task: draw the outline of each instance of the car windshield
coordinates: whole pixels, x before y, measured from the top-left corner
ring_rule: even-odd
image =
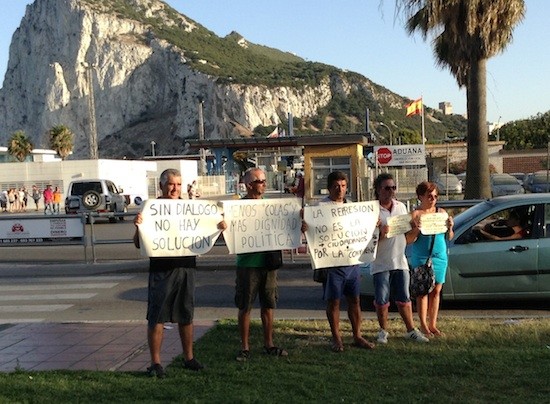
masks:
[[[439,176],[439,182],[443,183],[447,182],[450,184],[455,184],[459,181],[457,177],[453,175],[449,175],[443,174]]]
[[[510,176],[498,176],[493,178],[493,184],[496,185],[518,185],[517,181],[514,177]]]
[[[463,212],[458,214],[454,219],[454,227],[457,228],[461,227],[465,223],[469,222],[473,218],[481,214],[482,212],[487,211],[495,205],[489,199],[488,201],[484,201],[471,207]]]
[[[537,175],[532,178],[532,183],[535,184],[546,184],[548,181],[548,177],[545,175]]]

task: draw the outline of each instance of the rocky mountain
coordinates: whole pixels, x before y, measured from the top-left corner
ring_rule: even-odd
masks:
[[[284,124],[289,111],[297,119],[296,132],[364,131],[364,121],[359,115],[368,107],[376,120],[392,123],[404,116],[403,107],[407,100],[362,76],[317,63],[307,62],[294,55],[251,43],[235,32],[222,38],[158,0],[36,0],[27,9],[20,26],[13,35],[7,71],[0,94],[0,144],[5,144],[14,131],[23,129],[37,147],[48,147],[45,132],[55,125],[65,124],[76,134],[73,158],[83,158],[89,156],[89,140],[92,124],[95,120],[100,158],[138,158],[149,153],[151,141],[155,141],[158,155],[185,153],[185,139],[198,137],[200,112],[204,118],[205,138],[228,138],[238,136],[252,136],[255,130]],[[438,118],[431,110],[428,129],[443,133],[456,130],[464,123],[449,121],[442,114]],[[419,126],[408,120],[398,127]]]

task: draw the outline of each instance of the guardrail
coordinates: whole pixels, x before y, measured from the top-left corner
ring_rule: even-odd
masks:
[[[83,260],[88,264],[88,247],[91,247],[92,259],[93,264],[97,262],[96,246],[104,244],[124,244],[133,243],[133,239],[114,239],[98,238],[96,234],[95,223],[99,218],[122,220],[126,217],[134,217],[136,213],[95,213],[69,214],[49,215],[29,213],[30,214],[11,214],[0,217],[0,247],[19,247],[32,246],[36,247],[61,246],[83,246]],[[85,230],[89,223],[89,232]]]

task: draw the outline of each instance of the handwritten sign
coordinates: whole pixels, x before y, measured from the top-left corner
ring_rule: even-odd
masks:
[[[142,212],[143,220],[139,227],[141,254],[150,257],[160,257],[193,256],[207,253],[213,246],[222,231],[217,229],[217,224],[223,220],[222,211],[215,201],[198,200],[150,199],[145,202]]]
[[[300,214],[301,206],[298,198],[285,198],[281,199],[248,199],[223,201],[224,215],[228,227],[224,232],[224,238],[230,254],[236,254],[265,251],[298,248],[301,244],[301,221]]]
[[[387,219],[387,225],[390,227],[386,236],[388,238],[394,237],[396,235],[403,234],[411,230],[411,214],[403,214],[405,215],[392,216]]]
[[[448,214],[445,212],[440,212],[438,213],[428,213],[420,215],[420,229],[422,234],[427,235],[432,235],[437,234],[444,233],[448,231],[447,224]]]
[[[304,219],[308,226],[306,237],[311,258],[313,268],[320,268],[353,265],[365,263],[362,259],[372,260],[376,251],[376,242],[371,243],[378,219],[380,206],[377,201],[339,204],[324,204],[316,206],[309,206],[304,208]],[[370,245],[370,249],[366,248]]]

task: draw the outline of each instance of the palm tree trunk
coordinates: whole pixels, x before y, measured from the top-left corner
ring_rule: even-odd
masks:
[[[469,79],[467,87],[467,106],[468,122],[467,126],[468,130],[467,143],[468,150],[467,159],[467,178],[464,199],[491,198],[488,153],[488,134],[486,122],[486,67],[487,59],[482,59],[472,58],[469,74]]]

